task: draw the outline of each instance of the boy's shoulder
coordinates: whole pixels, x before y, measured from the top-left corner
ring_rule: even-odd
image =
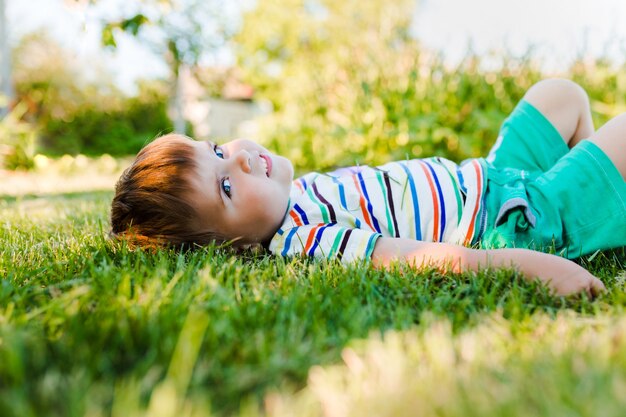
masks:
[[[478,168],[482,175],[486,174],[487,164],[484,158],[471,158],[458,163],[442,157],[428,157],[430,158],[409,159],[394,161],[381,165],[374,166],[366,165],[358,165],[339,168],[326,172],[309,172],[294,180],[294,186],[302,191],[306,191],[313,183],[327,182],[331,183],[339,181],[343,182],[346,177],[354,177],[360,180],[376,177],[376,174],[395,173],[403,175],[413,176],[425,174],[429,172],[435,175],[439,171],[447,172],[452,175],[458,175],[463,176],[465,171],[469,170],[474,171]]]
[[[373,166],[367,165],[360,165],[335,169],[325,174],[336,177],[360,174],[371,170],[378,171],[390,171],[395,169],[408,170],[406,169],[427,167],[431,165],[436,165],[443,166],[449,169],[455,169],[458,167],[463,167],[470,164],[474,161],[485,167],[486,165],[484,158],[472,158],[464,160],[458,163],[442,157],[434,156],[433,157],[408,159],[393,161],[380,165]],[[310,173],[312,174],[321,175],[318,173]]]

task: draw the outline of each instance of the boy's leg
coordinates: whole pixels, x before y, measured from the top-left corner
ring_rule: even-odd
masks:
[[[591,136],[590,141],[599,147],[608,157],[613,163],[624,179],[626,180],[626,113],[612,119],[600,128],[596,133]]]
[[[546,117],[559,133],[570,149],[584,139],[589,138],[594,132],[588,97],[585,91],[577,84],[571,81],[563,79],[547,79],[539,82],[532,86],[523,98],[532,105]]]
[[[512,168],[533,172],[546,172],[563,156],[582,140],[591,136],[594,131],[587,95],[582,88],[573,82],[561,79],[552,79],[539,82],[532,86],[501,127],[498,138],[485,160],[497,169]]]
[[[625,178],[626,158],[623,151],[626,147],[626,115],[618,117],[597,132],[591,139],[582,141],[562,157],[547,171],[529,181],[522,187],[516,184],[500,186],[496,183],[492,192],[495,196],[511,196],[513,191],[522,190],[521,195],[528,202],[532,216],[528,214],[524,203],[512,208],[501,218],[492,214],[487,224],[494,226],[486,231],[482,241],[485,246],[529,247],[541,250],[549,249],[553,246],[562,255],[572,258],[611,248],[626,247],[626,183]],[[506,198],[500,198],[500,207],[495,206],[495,211],[507,206]]]

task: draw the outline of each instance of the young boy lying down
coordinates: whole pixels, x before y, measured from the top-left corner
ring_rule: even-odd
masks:
[[[351,167],[324,174],[313,172],[294,180],[292,163],[249,140],[236,140],[220,145],[173,134],[161,137],[143,148],[118,182],[111,212],[112,234],[141,246],[167,245],[181,247],[230,242],[235,246],[261,244],[275,255],[338,258],[343,262],[370,261],[373,266],[383,268],[401,260],[415,268],[434,267],[444,271],[458,272],[489,267],[516,267],[529,280],[539,279],[559,295],[586,292],[590,297],[604,290],[602,282],[569,259],[599,250],[626,246],[626,114],[616,117],[595,132],[585,91],[571,81],[553,79],[534,84],[502,126],[496,143],[487,157],[465,161],[460,165],[439,157],[392,162],[378,167]],[[562,257],[535,251],[555,248]]]

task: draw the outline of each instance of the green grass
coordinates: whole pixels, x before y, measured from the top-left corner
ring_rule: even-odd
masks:
[[[580,261],[603,280],[610,291],[597,300],[553,298],[545,290],[522,280],[514,271],[491,271],[447,277],[430,270],[419,274],[403,269],[385,273],[362,267],[345,268],[337,264],[260,256],[241,259],[211,247],[188,254],[132,252],[107,240],[109,191],[24,197],[0,197],[0,416],[260,415],[291,416],[406,415],[486,416],[509,415],[622,415],[626,402],[626,322],[624,318],[626,250],[601,253]]]

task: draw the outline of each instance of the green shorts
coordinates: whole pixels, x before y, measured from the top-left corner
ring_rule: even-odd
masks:
[[[626,246],[626,182],[606,154],[592,142],[584,140],[570,150],[556,129],[539,111],[526,101],[521,101],[504,123],[497,141],[487,158],[487,191],[485,197],[487,224],[480,241],[482,247],[522,247],[545,251],[552,251],[569,258],[574,258],[604,249]]]

